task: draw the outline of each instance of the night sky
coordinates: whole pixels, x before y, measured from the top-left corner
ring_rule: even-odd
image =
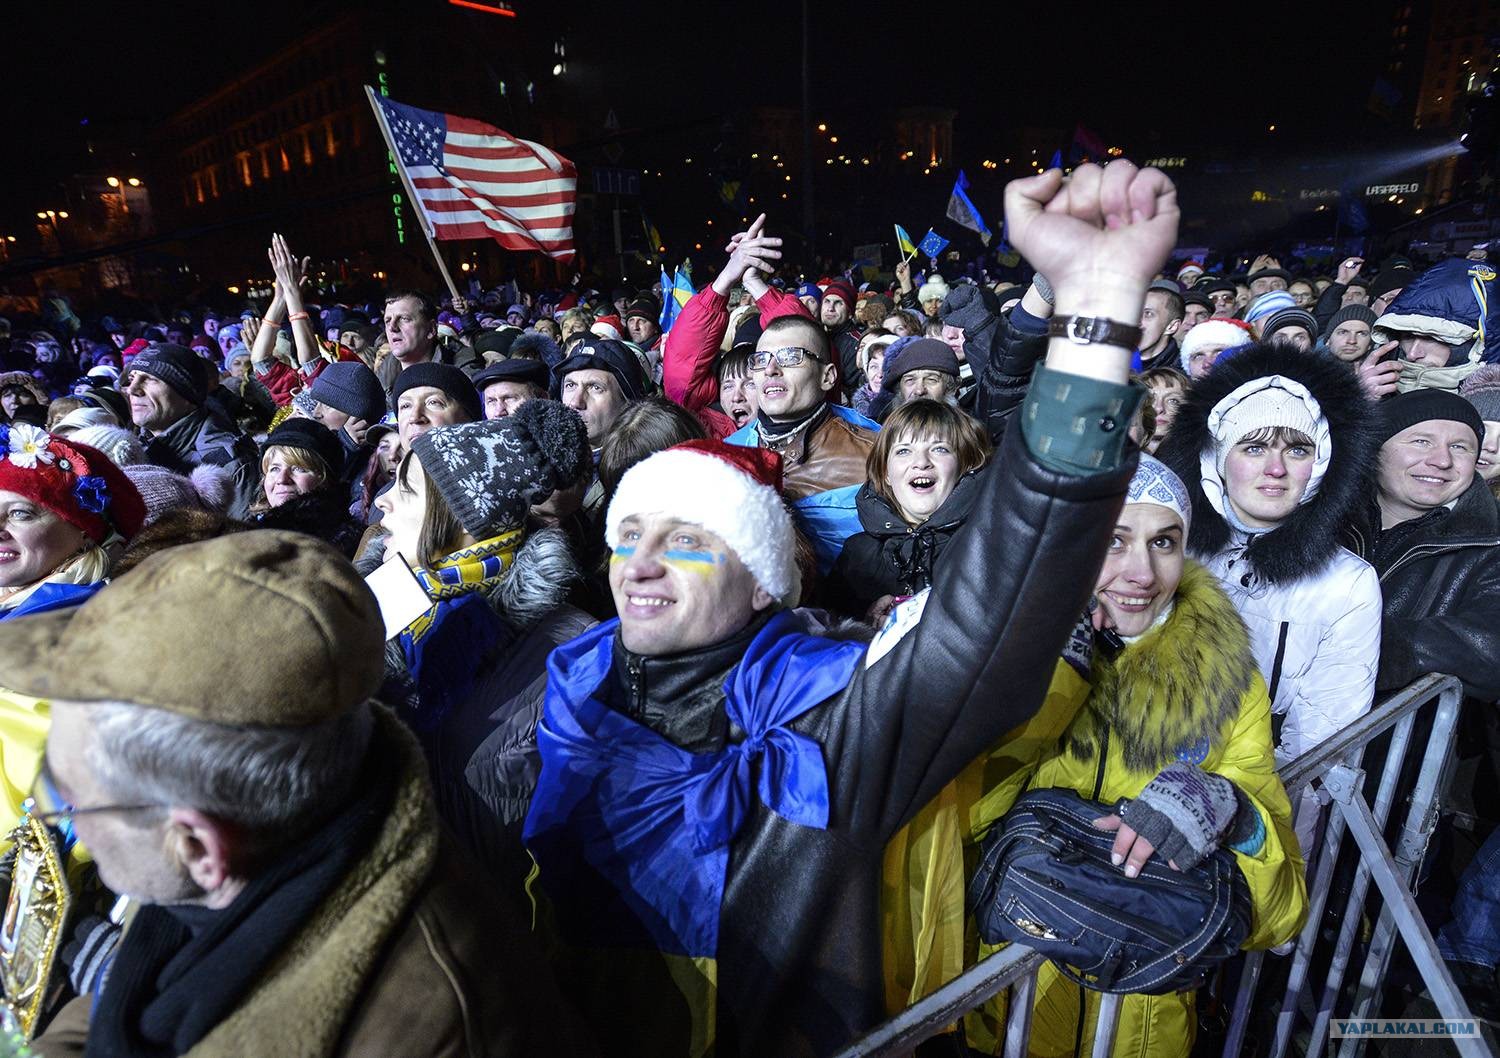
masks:
[[[1336,3],[1150,4],[983,3],[902,5],[909,13],[891,18],[892,5],[824,2],[812,5],[814,99],[882,110],[906,103],[946,105],[960,111],[955,136],[961,157],[983,151],[983,129],[1021,125],[1067,127],[1078,120],[1143,155],[1158,145],[1263,148],[1272,122],[1283,145],[1336,147],[1352,139],[1388,36],[1385,4],[1356,8]],[[7,45],[0,71],[6,154],[0,181],[5,220],[28,216],[79,154],[83,121],[161,116],[268,53],[299,26],[345,4],[258,0],[253,4],[203,4],[191,16],[178,4],[61,3],[13,5],[6,11]],[[560,4],[513,0],[523,19],[568,37],[570,78],[628,125],[656,120],[668,98],[678,119],[723,113],[746,99],[784,105],[799,102],[800,4],[760,4],[751,15],[743,2]],[[414,17],[435,0],[411,0]]]

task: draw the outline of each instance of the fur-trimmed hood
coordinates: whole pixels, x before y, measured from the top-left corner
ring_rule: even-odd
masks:
[[[1250,346],[1215,364],[1208,376],[1193,383],[1157,456],[1180,476],[1192,496],[1193,516],[1188,544],[1191,553],[1204,557],[1218,554],[1231,545],[1234,531],[1208,501],[1201,483],[1200,454],[1215,443],[1208,429],[1208,417],[1215,406],[1237,388],[1258,378],[1278,374],[1304,385],[1319,405],[1330,427],[1333,454],[1316,497],[1299,507],[1275,529],[1254,538],[1244,556],[1257,576],[1271,584],[1290,583],[1324,569],[1338,551],[1340,531],[1373,491],[1380,447],[1374,429],[1375,407],[1362,392],[1353,369],[1330,354],[1304,351],[1276,343]]]
[[[1111,738],[1119,740],[1125,764],[1133,771],[1154,772],[1174,760],[1186,749],[1217,744],[1238,712],[1257,672],[1247,628],[1211,573],[1189,559],[1174,599],[1174,607],[1167,619],[1111,659],[1096,649],[1091,667],[1089,696],[1066,735],[1069,750],[1082,761],[1094,759],[1107,725]]]

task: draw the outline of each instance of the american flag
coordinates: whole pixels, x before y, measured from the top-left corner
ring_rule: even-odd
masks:
[[[511,251],[539,251],[560,260],[574,256],[572,221],[575,209],[576,175],[575,164],[541,144],[519,138],[477,120],[416,108],[369,92],[384,122],[399,165],[403,168],[436,240],[492,238]]]

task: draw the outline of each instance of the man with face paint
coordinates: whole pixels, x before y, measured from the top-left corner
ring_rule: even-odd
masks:
[[[587,971],[562,975],[586,1019],[606,1032],[614,1054],[829,1054],[881,1018],[883,989],[878,906],[884,844],[960,769],[1039,706],[1062,648],[1083,609],[1134,464],[1125,429],[1141,394],[1126,385],[1145,291],[1176,240],[1176,196],[1164,174],[1118,162],[1042,174],[1008,185],[1006,216],[1011,242],[1054,283],[1058,315],[1100,321],[1094,343],[1052,337],[1034,384],[931,588],[902,606],[869,648],[812,634],[792,610],[802,595],[795,539],[779,486],[783,460],[765,448],[696,441],[655,454],[627,471],[606,513],[611,588],[620,617],[555,650],[537,738],[543,764],[525,832],[562,941]],[[794,334],[768,330],[760,354],[792,349]]]

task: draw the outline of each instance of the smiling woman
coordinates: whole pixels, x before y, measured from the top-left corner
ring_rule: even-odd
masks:
[[[920,398],[898,407],[888,418],[867,460],[867,481],[855,497],[862,530],[846,542],[828,582],[828,603],[842,612],[879,623],[897,597],[912,595],[928,586],[943,548],[966,520],[978,485],[977,476],[992,452],[989,438],[972,418],[946,402]]]

